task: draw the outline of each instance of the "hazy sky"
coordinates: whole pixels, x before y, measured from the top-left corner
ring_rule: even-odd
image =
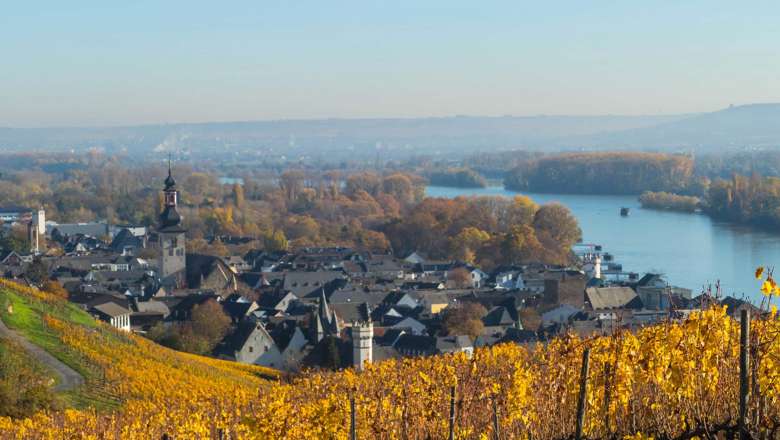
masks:
[[[780,101],[780,1],[742,2],[731,0],[615,1],[386,1],[290,0],[268,1],[53,1],[4,1],[0,17],[0,126],[93,125],[293,118],[533,114],[645,114],[707,111],[743,103]]]

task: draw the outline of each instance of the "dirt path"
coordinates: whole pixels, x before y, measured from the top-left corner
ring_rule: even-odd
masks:
[[[4,336],[20,344],[28,353],[55,373],[60,378],[57,384],[54,388],[55,391],[60,392],[67,391],[83,384],[84,380],[83,376],[57,359],[41,348],[28,341],[25,337],[10,329],[0,319],[0,335]]]

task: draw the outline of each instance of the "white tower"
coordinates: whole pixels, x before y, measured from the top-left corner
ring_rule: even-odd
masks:
[[[42,207],[38,211],[33,213],[30,222],[28,225],[28,235],[30,246],[30,251],[35,254],[39,253],[42,246],[41,240],[45,235],[45,212]]]
[[[364,368],[366,363],[372,363],[373,329],[373,324],[370,320],[365,322],[354,323],[351,329],[353,344],[353,365],[358,371],[362,371]]]
[[[593,277],[597,279],[601,279],[601,259],[600,255],[597,254],[594,261],[594,273]]]

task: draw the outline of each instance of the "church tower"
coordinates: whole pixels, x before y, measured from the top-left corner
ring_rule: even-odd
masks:
[[[168,175],[164,183],[164,208],[159,217],[158,235],[160,248],[158,275],[163,281],[170,281],[177,287],[182,285],[185,277],[186,262],[185,251],[185,230],[181,225],[181,217],[177,211],[178,193],[175,180],[172,176],[171,166],[169,160]]]

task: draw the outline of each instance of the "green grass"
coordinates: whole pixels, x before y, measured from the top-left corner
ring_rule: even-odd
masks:
[[[79,373],[85,378],[85,385],[60,394],[66,406],[77,408],[86,408],[90,407],[100,410],[114,409],[120,404],[119,399],[104,390],[103,376],[100,367],[91,363],[78,352],[63,344],[58,335],[46,326],[42,317],[47,314],[58,319],[89,328],[98,328],[95,320],[87,313],[71,303],[51,304],[38,301],[18,294],[8,289],[0,289],[0,316],[6,325],[48,352],[53,356]],[[8,313],[8,304],[13,307],[13,314]],[[119,339],[119,336],[106,334],[112,339]]]

